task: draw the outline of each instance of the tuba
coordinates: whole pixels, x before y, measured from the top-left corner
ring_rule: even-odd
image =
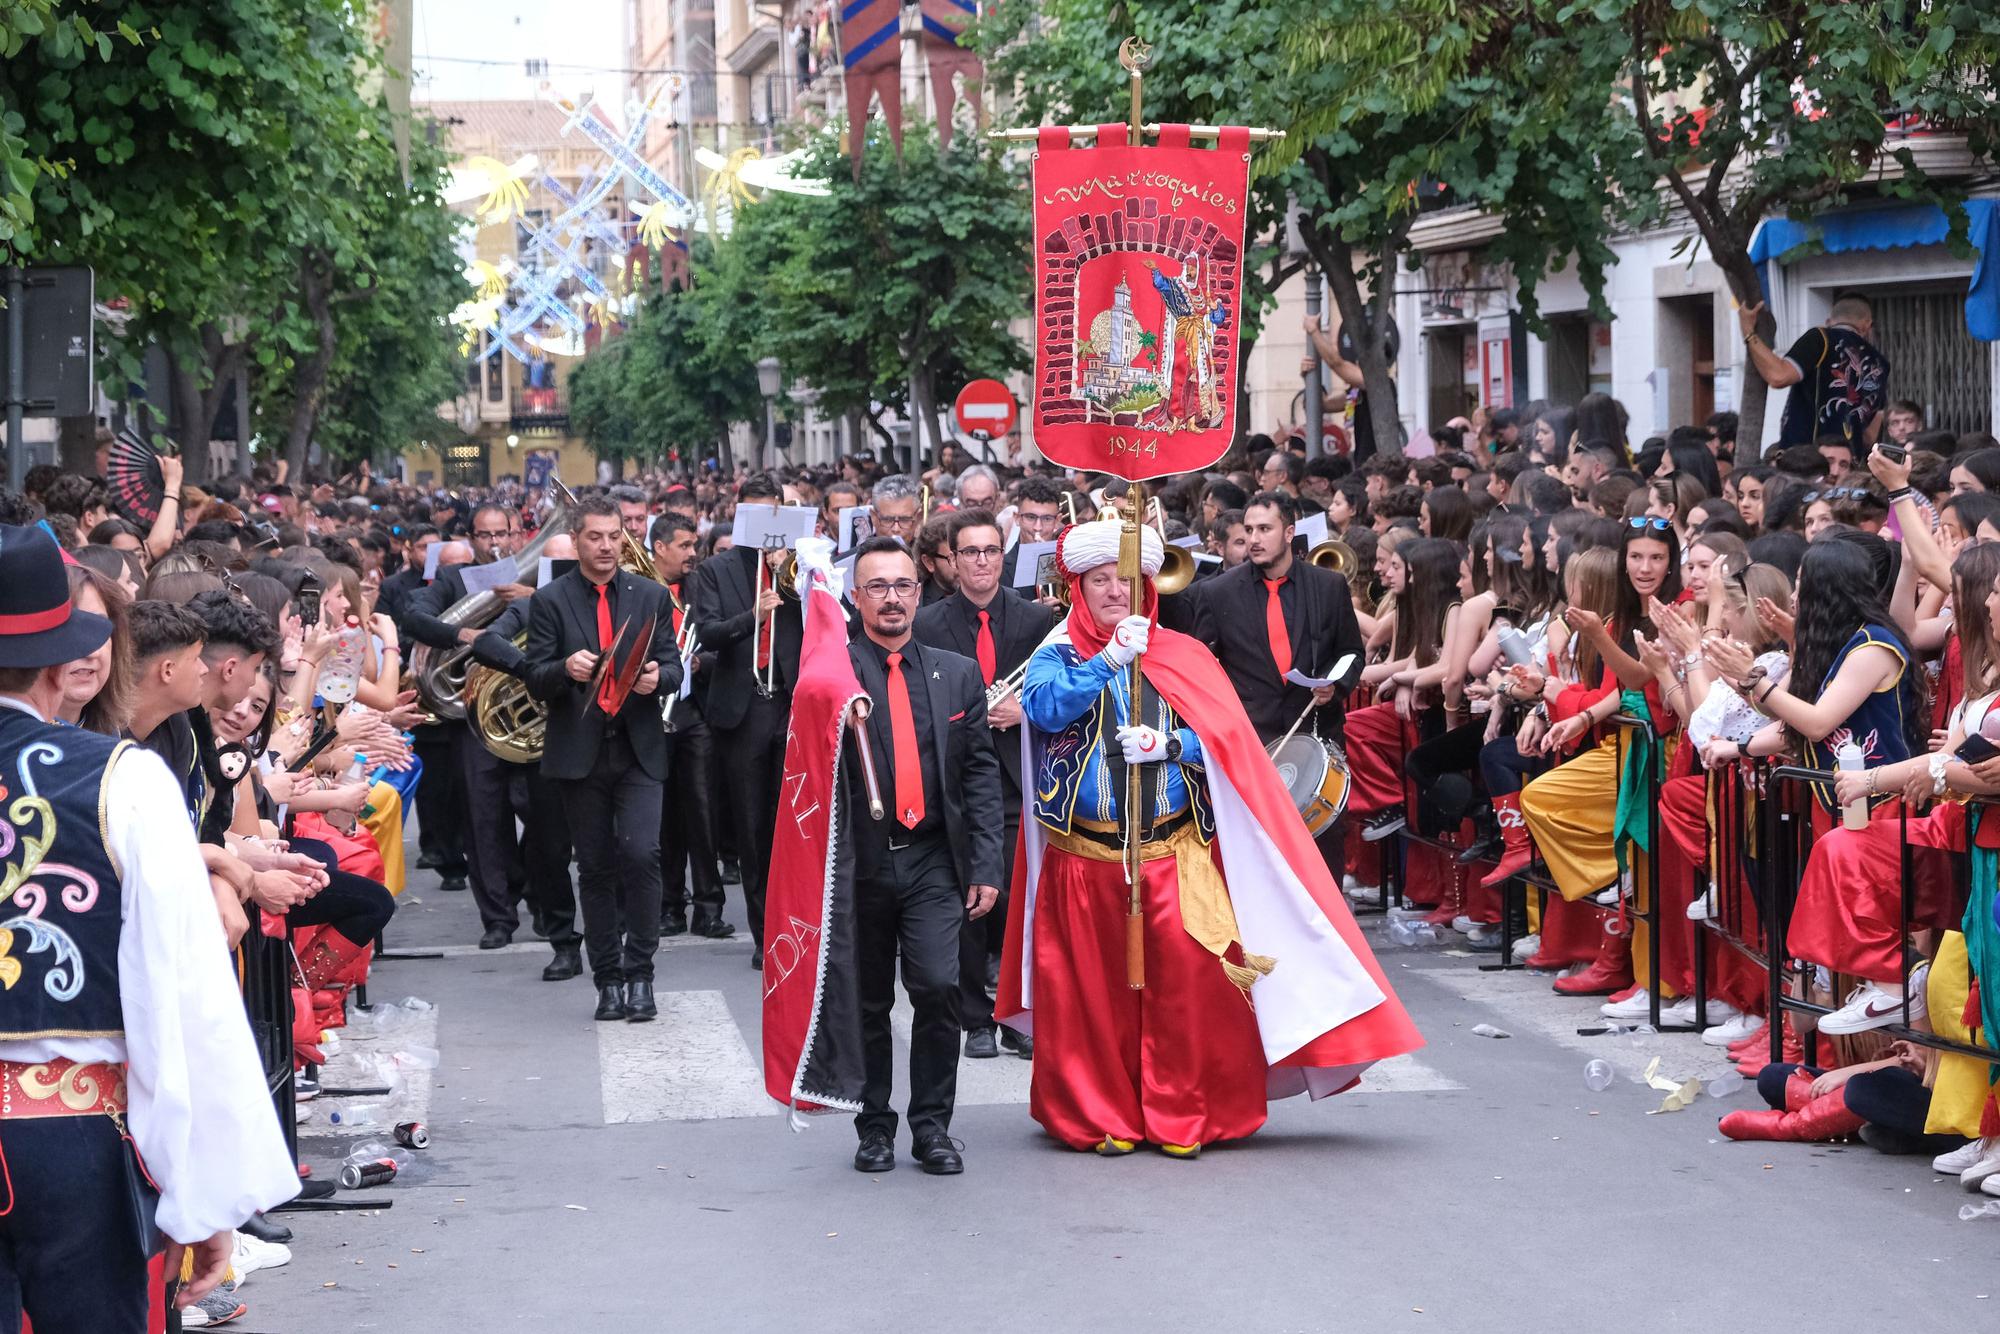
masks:
[[[437,718],[457,721],[468,717],[463,696],[472,662],[470,646],[462,643],[445,650],[435,650],[424,644],[413,653],[410,668],[422,704]],[[454,629],[483,627],[498,617],[505,605],[504,600],[488,590],[465,596],[442,613],[439,619]],[[538,571],[541,552],[551,538],[567,529],[570,519],[567,491],[535,537],[516,557],[516,582],[532,582]]]
[[[1320,568],[1329,569],[1352,580],[1356,573],[1358,561],[1353,550],[1339,539],[1329,539],[1313,547],[1306,555],[1307,562]]]

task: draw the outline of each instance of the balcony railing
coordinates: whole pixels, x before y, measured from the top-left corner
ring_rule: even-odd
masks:
[[[569,421],[566,399],[558,389],[525,387],[514,391],[512,398],[512,411],[509,418],[510,430],[523,435],[561,435],[567,433]]]

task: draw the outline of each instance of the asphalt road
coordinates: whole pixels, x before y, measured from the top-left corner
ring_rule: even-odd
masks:
[[[2000,1220],[1958,1221],[1965,1194],[1918,1159],[1887,1159],[1863,1147],[1731,1144],[1716,1135],[1715,1116],[1756,1101],[1748,1086],[1674,1114],[1648,1115],[1664,1098],[1638,1078],[1654,1055],[1675,1079],[1722,1075],[1720,1055],[1688,1036],[1579,1037],[1595,1005],[1553,996],[1544,977],[1477,972],[1479,959],[1444,948],[1398,949],[1374,932],[1392,978],[1431,1044],[1370,1078],[1368,1090],[1319,1103],[1281,1102],[1259,1136],[1180,1163],[1149,1152],[1109,1161],[1052,1146],[1026,1114],[1027,1062],[965,1062],[954,1132],[967,1146],[963,1177],[854,1173],[848,1120],[816,1117],[798,1134],[762,1093],[757,1064],[760,989],[746,942],[671,941],[660,957],[661,1023],[596,1025],[587,980],[543,984],[539,942],[481,954],[472,903],[418,872],[391,932],[391,948],[450,947],[444,959],[377,964],[374,1000],[418,996],[436,1008],[350,1034],[327,1082],[367,1075],[355,1062],[427,1045],[442,1051],[435,1070],[405,1060],[392,1100],[321,1098],[303,1129],[307,1159],[328,1174],[357,1133],[327,1120],[342,1105],[380,1123],[420,1115],[433,1143],[380,1197],[391,1209],[280,1216],[297,1232],[294,1262],[246,1281],[241,1329],[281,1334],[534,1328],[601,1331],[1206,1330],[1815,1330],[1980,1328],[2000,1305]],[[1593,1055],[1612,1062],[1619,1081],[1593,1094],[1582,1074]]]

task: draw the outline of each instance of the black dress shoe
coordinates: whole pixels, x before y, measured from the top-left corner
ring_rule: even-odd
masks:
[[[891,1172],[897,1166],[892,1140],[887,1133],[878,1130],[869,1132],[863,1136],[854,1156],[854,1170],[866,1173]]]
[[[968,1032],[964,1042],[963,1054],[966,1058],[977,1059],[990,1059],[997,1058],[999,1051],[994,1031],[989,1027]]]
[[[462,874],[455,875],[447,874],[441,876],[439,889],[446,892],[465,892],[468,888],[466,877]]]
[[[754,948],[750,961],[750,967],[754,970],[762,972],[763,966],[763,952],[761,946]]]
[[[416,864],[416,869],[423,870],[436,870],[443,864],[436,854],[431,852],[421,852]]]
[[[742,875],[739,862],[733,858],[724,858],[720,865],[720,878],[727,883],[741,883]]]
[[[931,1175],[953,1175],[963,1173],[963,1161],[956,1145],[947,1135],[931,1135],[919,1140],[914,1144],[912,1152],[922,1171]]]
[[[599,1021],[614,1021],[626,1019],[627,1015],[623,989],[620,985],[613,984],[598,986],[598,1002],[593,1018]]]
[[[509,929],[499,926],[487,927],[479,940],[479,949],[486,950],[502,948],[511,943],[513,932]]]
[[[554,958],[545,967],[541,975],[543,981],[558,981],[567,980],[580,975],[582,968],[579,948],[574,947],[556,949]]]
[[[293,1231],[285,1226],[271,1222],[264,1215],[254,1215],[237,1229],[261,1241],[277,1244],[289,1243],[293,1238]]]
[[[650,980],[629,981],[625,986],[625,1006],[627,1019],[632,1022],[643,1022],[655,1019],[658,1013],[653,984]]]
[[[735,929],[733,925],[718,917],[696,918],[690,929],[692,934],[709,939],[725,939],[733,937]]]
[[[1011,1029],[1002,1027],[999,1035],[1002,1048],[1014,1053],[1022,1059],[1032,1059],[1034,1046],[1032,1038],[1018,1033]]]
[[[679,911],[671,911],[663,915],[661,925],[661,937],[676,936],[687,933],[689,928],[686,913]]]

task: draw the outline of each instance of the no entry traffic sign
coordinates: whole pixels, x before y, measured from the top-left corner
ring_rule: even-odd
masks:
[[[1015,426],[1018,409],[1012,394],[1002,382],[990,378],[969,382],[957,395],[954,405],[954,416],[959,427],[968,434],[987,439],[994,439],[1005,435]]]

